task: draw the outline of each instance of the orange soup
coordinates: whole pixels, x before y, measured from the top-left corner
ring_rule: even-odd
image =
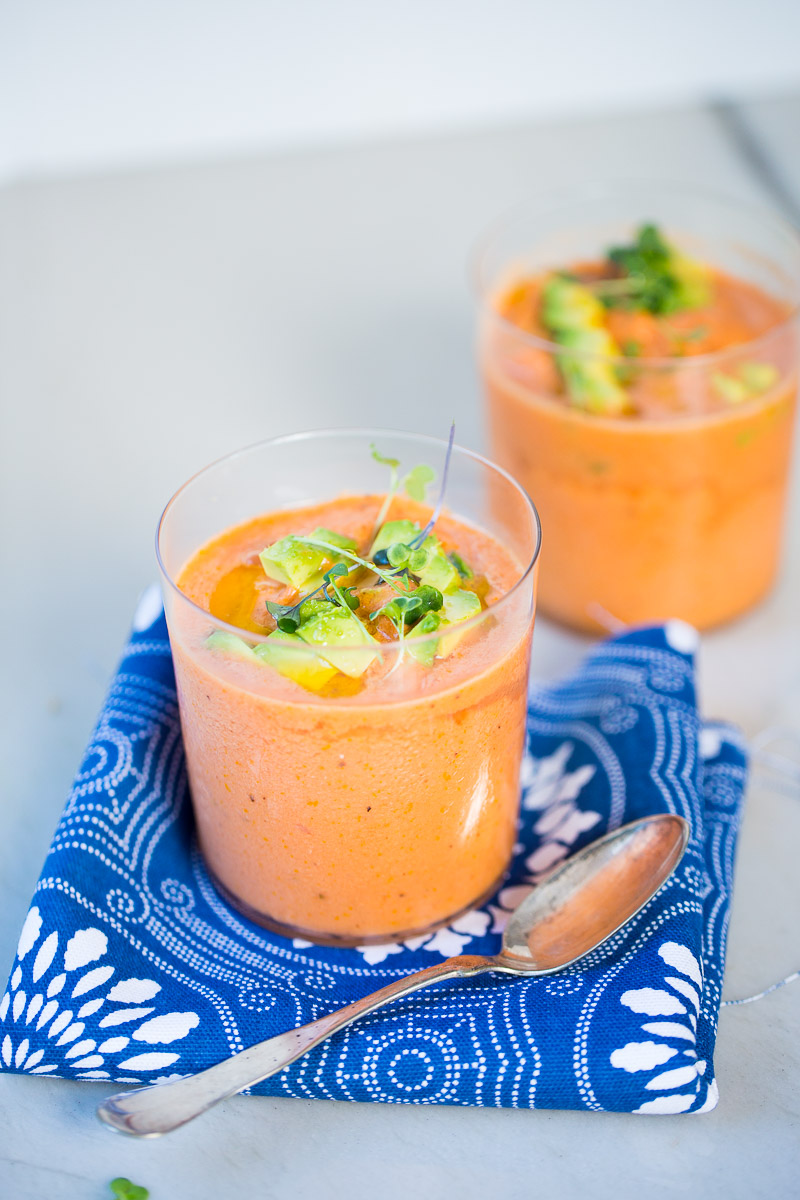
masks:
[[[202,852],[218,886],[244,913],[281,932],[344,944],[401,938],[442,924],[491,892],[506,871],[514,840],[525,721],[528,660],[533,614],[530,601],[492,610],[519,580],[524,567],[492,536],[447,514],[439,517],[432,533],[422,537],[432,510],[404,496],[395,497],[386,513],[383,496],[364,495],[267,514],[228,530],[201,548],[179,573],[178,588],[194,605],[240,631],[215,631],[201,617],[170,625],[189,775]],[[407,566],[379,566],[383,579],[353,561],[371,552],[375,561],[400,560],[407,549]],[[422,614],[412,611],[420,597],[430,606]],[[317,594],[297,608],[298,601],[315,587]]]
[[[631,245],[610,248],[605,258],[506,281],[490,298],[481,323],[480,354],[494,455],[535,497],[543,522],[545,549],[539,598],[543,611],[579,629],[593,632],[613,618],[629,624],[679,616],[702,629],[723,622],[754,605],[771,587],[778,565],[797,386],[797,345],[788,305],[753,284],[683,255],[654,226],[642,226]]]

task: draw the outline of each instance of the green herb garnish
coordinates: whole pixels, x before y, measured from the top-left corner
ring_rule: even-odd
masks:
[[[377,563],[377,554],[373,560],[366,559],[350,551],[334,547],[331,544],[306,538],[298,537],[297,541],[302,544],[317,548],[328,550],[336,550],[337,554],[347,559],[352,563],[374,573],[386,583],[390,584],[395,590],[401,592],[409,589],[398,587],[399,578],[402,568],[387,570],[383,569],[389,564]],[[338,574],[345,574],[350,573],[346,570]]]
[[[613,247],[607,252],[607,259],[623,274],[621,279],[602,280],[591,287],[606,307],[640,308],[655,315],[665,315],[689,308],[700,307],[709,301],[708,272],[702,265],[684,256],[668,243],[654,223],[640,226],[633,244]]]
[[[142,1186],[134,1184],[128,1179],[124,1177],[117,1177],[111,1181],[109,1185],[113,1197],[117,1200],[148,1200],[149,1194],[149,1190]]]
[[[332,599],[328,591],[328,587],[333,587],[335,595],[343,595],[342,601],[343,605],[349,608],[358,606],[357,599],[354,606],[348,603],[348,598],[341,593],[334,581],[338,577],[349,574],[349,568],[344,563],[334,565],[324,576],[322,585],[303,597],[295,604],[291,606],[282,605],[266,600],[266,608],[270,615],[275,619],[278,629],[286,633],[294,633],[301,624],[300,610],[303,605],[322,593],[328,602],[337,603],[337,599]],[[346,589],[347,593],[352,590]]]
[[[449,560],[455,567],[462,579],[467,579],[472,578],[474,573],[471,568],[457,552],[453,551],[448,556]]]
[[[387,617],[398,628],[397,622],[401,619],[404,625],[410,625],[420,619],[428,612],[438,612],[443,606],[444,598],[441,592],[429,585],[422,585],[417,589],[404,596],[395,597],[370,615],[370,619],[374,622],[382,615]]]
[[[404,478],[403,485],[404,490],[409,497],[421,503],[425,501],[426,488],[436,477],[435,471],[429,466],[422,464],[412,469]]]
[[[444,465],[442,475],[442,480],[439,495],[431,517],[424,529],[414,537],[408,545],[409,549],[413,550],[421,546],[434,527],[440,515],[446,490],[450,462],[454,443],[455,429],[455,420],[451,425]],[[421,479],[430,482],[436,475],[427,467],[416,467],[406,478],[406,485],[413,476],[412,486],[417,487]],[[388,549],[378,551],[374,556],[374,561],[380,566],[389,565]],[[375,525],[377,530],[381,527],[382,521],[380,516]],[[387,507],[385,503],[380,513],[384,514]],[[416,498],[410,491],[411,498]],[[378,458],[378,461],[389,461]],[[373,458],[375,453],[373,448]]]
[[[414,633],[415,643],[426,633],[458,619],[448,609],[461,595],[461,580],[472,577],[472,570],[459,554],[446,555],[433,531],[443,506],[454,444],[455,424],[451,425],[438,498],[425,527],[408,518],[380,523],[368,554],[358,554],[356,540],[320,527],[307,536],[289,534],[259,554],[267,576],[294,585],[296,594],[302,584],[311,589],[290,605],[266,601],[266,608],[278,627],[255,651],[235,639],[234,652],[267,661],[274,669],[315,692],[325,685],[330,677],[327,666],[357,679],[381,653],[368,629],[383,616],[395,629],[400,645],[393,671],[403,659],[406,632]],[[401,481],[412,500],[424,501],[426,486],[436,478],[433,469],[424,465],[413,468]],[[391,469],[388,502],[400,486],[398,460],[381,454],[373,444],[372,458]],[[360,567],[386,586],[375,591],[373,583],[344,585],[344,579]],[[442,641],[415,647],[414,657],[430,666]],[[317,657],[326,666],[298,655],[298,643],[302,641],[315,648]],[[321,576],[321,564],[330,557],[338,560]],[[479,605],[475,596],[463,593]],[[380,512],[385,516],[386,500]]]
[[[401,463],[398,459],[382,455],[377,449],[374,443],[370,443],[371,457],[377,462],[390,467],[390,483],[382,506],[376,520],[376,529],[382,524],[399,486],[398,470]]]

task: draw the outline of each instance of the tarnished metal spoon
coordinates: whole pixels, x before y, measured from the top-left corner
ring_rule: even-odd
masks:
[[[224,1099],[280,1071],[335,1032],[389,1002],[437,982],[489,972],[528,976],[549,975],[575,962],[600,945],[635,915],[667,880],[682,857],[689,838],[689,824],[677,815],[661,814],[641,819],[622,827],[584,848],[539,882],[513,912],[503,936],[502,950],[494,957],[458,956],[409,975],[351,1004],[302,1027],[277,1035],[193,1076],[114,1095],[98,1107],[98,1117],[116,1131],[140,1137],[155,1137],[185,1124]]]

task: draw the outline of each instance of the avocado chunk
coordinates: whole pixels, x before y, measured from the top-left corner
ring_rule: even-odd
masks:
[[[306,545],[295,535],[288,535],[265,548],[259,556],[265,574],[270,578],[290,586],[297,590],[319,581],[326,566],[343,557],[323,549]],[[356,551],[357,544],[354,540],[319,526],[308,536],[309,540],[326,542],[343,550]]]
[[[719,397],[731,404],[739,404],[765,392],[778,381],[779,373],[772,364],[757,362],[744,362],[739,365],[733,376],[719,371],[713,372],[711,378],[712,387]]]
[[[216,630],[206,639],[205,646],[209,649],[245,660],[255,661],[255,655],[253,649],[239,637],[228,632]]]
[[[742,363],[737,372],[739,377],[753,396],[766,391],[776,383],[779,377],[779,372],[773,364],[752,361]]]
[[[425,541],[419,551],[415,551],[409,562],[409,567],[422,584],[428,584],[443,593],[454,591],[460,586],[461,578],[456,567],[443,552],[437,537],[429,536]]]
[[[420,532],[419,525],[409,520],[396,520],[384,523],[376,535],[370,550],[370,556],[372,557],[381,550],[386,550],[390,546],[397,543],[408,545]]]
[[[414,640],[435,632],[442,623],[439,614],[435,612],[428,612],[422,618],[405,636],[404,644],[409,654],[426,667],[432,666],[435,657],[439,649],[438,641],[432,639],[417,645]]]
[[[349,610],[331,606],[332,611],[318,613],[300,626],[297,635],[304,642],[317,648],[318,655],[335,668],[351,678],[360,678],[380,653],[378,645],[361,623]]]
[[[322,599],[320,596],[310,598],[302,603],[299,608],[298,613],[301,624],[309,620],[314,616],[326,612],[335,611],[337,606],[327,600]]]
[[[475,593],[464,589],[445,595],[442,612],[445,625],[458,624],[478,615],[482,610],[481,601]],[[442,635],[440,640],[438,653],[442,656],[446,656],[452,653],[464,636],[465,631],[456,630]]]
[[[308,647],[297,635],[276,630],[252,651],[253,657],[310,691],[318,691],[337,674],[337,669],[311,651]]]
[[[751,398],[751,394],[743,381],[719,371],[714,371],[711,376],[712,387],[718,396],[727,403],[736,405],[742,403]]]
[[[600,300],[585,285],[555,274],[545,282],[542,297],[542,319],[554,340],[577,355],[558,355],[557,360],[569,397],[577,407],[601,414],[618,414],[626,409],[627,397],[616,376],[613,365],[607,358],[619,356],[620,351],[605,324],[605,310]]]
[[[544,322],[550,329],[563,333],[569,330],[581,331],[590,327],[603,328],[605,315],[602,303],[590,290],[576,281],[554,274],[545,285],[542,297],[542,315]]]

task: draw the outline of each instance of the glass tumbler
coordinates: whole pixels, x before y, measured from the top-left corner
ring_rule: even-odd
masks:
[[[484,900],[503,878],[512,852],[519,799],[519,770],[524,741],[529,650],[533,624],[540,531],[536,510],[524,490],[500,468],[466,449],[454,447],[442,519],[478,531],[513,563],[513,583],[496,602],[458,628],[463,635],[455,652],[423,670],[389,641],[379,648],[387,669],[355,695],[317,696],[261,664],[208,648],[212,631],[236,635],[254,647],[266,637],[225,624],[188,598],[180,584],[186,565],[213,539],[264,514],[337,499],[345,481],[357,481],[357,493],[375,497],[386,492],[387,470],[370,456],[371,442],[408,465],[426,461],[441,474],[447,445],[439,440],[404,433],[334,430],[276,438],[225,457],[194,476],[170,499],[160,522],[157,541],[190,785],[200,847],[211,876],[221,893],[248,917],[282,934],[340,946],[398,940],[430,931]]]

